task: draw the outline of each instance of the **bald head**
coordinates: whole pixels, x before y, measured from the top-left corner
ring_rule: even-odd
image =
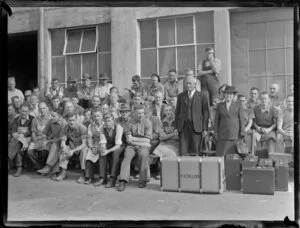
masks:
[[[196,77],[192,76],[187,76],[185,80],[185,84],[188,91],[192,91],[196,88],[196,84],[197,80]]]
[[[185,70],[185,77],[194,76],[194,71],[192,69],[188,68]]]
[[[270,87],[270,95],[273,96],[277,96],[279,92],[280,87],[277,83],[273,83]]]
[[[48,112],[48,107],[46,103],[45,102],[41,102],[40,104],[39,102],[38,108],[39,106],[39,111],[41,116],[45,116]]]

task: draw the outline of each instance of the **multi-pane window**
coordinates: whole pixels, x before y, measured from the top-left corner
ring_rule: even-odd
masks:
[[[155,73],[161,76],[162,79],[167,79],[169,69],[177,69],[179,76],[183,76],[185,68],[191,68],[196,72],[198,63],[205,58],[205,48],[209,46],[214,46],[214,31],[213,12],[209,11],[193,15],[188,15],[176,17],[155,19],[140,21],[140,43],[141,47],[140,51],[141,59],[141,75],[145,82],[149,81],[151,74]]]
[[[275,21],[264,23],[258,23],[248,24],[248,54],[249,58],[248,65],[249,89],[253,86],[259,87],[263,91],[268,91],[271,84],[276,83],[280,84],[281,93],[286,96],[287,92],[287,88],[289,84],[293,83],[293,20],[288,20],[286,21]]]
[[[97,83],[100,73],[107,73],[111,79],[111,31],[110,24],[102,24],[92,27],[80,29],[59,29],[51,31],[52,69],[52,78],[57,77],[60,84],[66,84],[67,78],[75,79],[79,84],[83,73],[89,73],[92,78],[92,83]]]

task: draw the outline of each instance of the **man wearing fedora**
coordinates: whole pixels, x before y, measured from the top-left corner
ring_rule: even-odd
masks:
[[[83,73],[82,80],[82,84],[80,88],[78,89],[77,94],[79,98],[79,105],[86,109],[91,107],[91,102],[93,89],[91,85],[91,80],[92,78],[89,73]]]
[[[111,83],[108,83],[109,78],[107,74],[105,73],[99,75],[99,85],[95,87],[93,94],[93,96],[99,96],[101,98],[101,102],[102,102],[106,99],[110,92],[110,87],[111,89],[112,85]]]
[[[245,133],[244,130],[245,124],[245,120],[243,108],[241,103],[233,101],[234,94],[236,93],[234,86],[226,86],[224,91],[224,95],[225,101],[217,104],[214,122],[214,129],[215,137],[217,141],[216,148],[216,156],[225,156],[226,154],[230,154],[237,153],[237,147],[236,147],[238,139],[244,137]]]

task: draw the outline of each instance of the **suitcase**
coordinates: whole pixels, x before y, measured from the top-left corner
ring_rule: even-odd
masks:
[[[274,195],[275,187],[275,172],[273,167],[268,167],[264,168],[258,167],[246,167],[243,169],[242,178],[242,192],[248,194],[257,194],[270,195]]]
[[[224,162],[224,158],[222,157],[200,157],[200,165],[201,183],[201,187],[200,192],[203,193],[220,193],[224,191],[225,187],[225,181]]]
[[[288,162],[286,161],[279,161],[275,162],[275,191],[288,191],[289,173],[289,169]]]
[[[225,156],[225,176],[226,186],[226,190],[240,190],[241,188],[241,160],[238,154],[229,154]]]
[[[294,160],[293,154],[281,153],[270,153],[269,155],[269,159],[270,157],[273,161],[277,162],[275,161],[281,161],[279,160],[284,161],[293,162]]]
[[[178,158],[172,157],[165,157],[167,158],[162,158],[160,159],[161,163],[161,183],[160,181],[161,186],[161,190],[166,191],[179,191],[179,165]]]
[[[273,160],[271,159],[265,159],[261,158],[260,160],[259,158],[259,162],[258,166],[261,167],[273,167]]]
[[[267,148],[264,148],[256,150],[255,154],[259,159],[262,158],[266,159],[270,157],[269,156],[268,149]]]
[[[179,158],[179,172],[180,176],[179,178],[180,184],[179,191],[188,192],[200,192],[200,180],[201,182],[200,173],[200,162],[199,157],[191,157],[185,156],[187,157],[183,157]]]
[[[249,155],[251,156],[246,156],[242,162],[242,169],[246,167],[256,167],[258,162],[258,158],[257,156]]]

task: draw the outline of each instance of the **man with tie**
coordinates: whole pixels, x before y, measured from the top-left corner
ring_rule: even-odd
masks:
[[[233,101],[235,90],[235,86],[226,86],[224,93],[225,97],[225,101],[217,104],[216,113],[215,115],[214,126],[215,137],[217,141],[216,150],[216,156],[223,156],[227,154],[237,153],[237,147],[236,149],[237,142],[240,137],[244,137],[245,133],[244,130],[245,126],[245,122],[244,111],[241,103]]]
[[[200,144],[203,138],[207,133],[208,127],[209,111],[208,100],[207,95],[203,93],[196,90],[197,80],[194,76],[186,76],[185,83],[187,90],[183,92],[178,95],[177,103],[175,113],[175,134],[179,133],[180,151],[179,156],[186,155],[190,153],[200,153]]]

